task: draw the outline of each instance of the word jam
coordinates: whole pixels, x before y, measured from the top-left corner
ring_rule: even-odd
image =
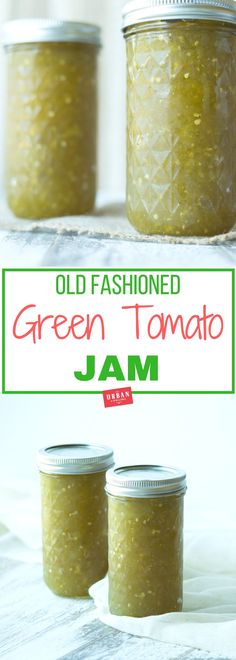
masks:
[[[125,374],[120,364],[118,357],[114,355],[107,355],[102,367],[99,372],[98,377],[98,381],[105,381],[109,378],[115,379],[118,381],[133,381],[137,380],[141,381],[145,381],[149,378],[150,381],[158,381],[158,356],[147,356],[143,365],[139,355],[128,356],[127,361],[127,370]],[[83,382],[93,380],[96,374],[96,358],[93,354],[92,356],[87,356],[86,365],[86,370],[84,373],[81,371],[76,371],[74,374],[76,379]]]

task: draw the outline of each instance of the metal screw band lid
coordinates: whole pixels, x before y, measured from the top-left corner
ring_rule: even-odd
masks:
[[[236,4],[235,0],[132,0],[124,5],[122,14],[123,18],[123,29],[135,25],[146,22],[161,20],[196,20],[200,19],[207,20],[214,20],[232,23],[236,23]]]
[[[90,24],[72,21],[65,21],[45,19],[18,19],[20,20],[9,21],[4,24],[3,29],[3,42],[4,46],[14,45],[28,43],[51,42],[78,42],[92,44],[99,46],[101,45],[101,30],[98,26]]]
[[[114,464],[113,451],[110,447],[87,444],[67,444],[55,446],[47,447],[39,450],[37,457],[38,466],[40,471],[47,474],[65,474],[70,475],[94,473],[98,472],[105,471]]]
[[[115,496],[139,498],[150,498],[174,494],[185,494],[186,490],[186,475],[184,471],[179,469],[155,465],[140,465],[136,466],[116,467],[108,471],[106,477],[106,490],[108,494]]]

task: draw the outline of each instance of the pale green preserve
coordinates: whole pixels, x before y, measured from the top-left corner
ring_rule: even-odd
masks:
[[[145,234],[163,234],[179,236],[208,236],[229,232],[236,220],[236,25],[212,20],[158,20],[158,7],[156,20],[127,27],[125,33],[127,43],[128,113],[127,144],[127,211],[129,219],[136,229]]]

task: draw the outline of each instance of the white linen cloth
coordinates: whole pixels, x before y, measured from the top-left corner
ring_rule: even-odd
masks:
[[[0,489],[0,557],[7,557],[14,560],[25,562],[41,562],[41,535],[40,512],[40,500],[39,485],[37,487],[34,481],[24,482],[14,480],[12,484],[10,480],[5,483],[2,481]]]
[[[229,658],[236,659],[236,532],[226,531],[196,532],[186,532],[185,542],[184,612],[179,613],[172,613],[159,616],[152,616],[144,618],[120,617],[110,614],[108,607],[108,582],[106,578],[91,587],[90,594],[94,600],[97,610],[98,616],[102,622],[123,632],[164,642],[173,643],[191,647],[206,651]]]

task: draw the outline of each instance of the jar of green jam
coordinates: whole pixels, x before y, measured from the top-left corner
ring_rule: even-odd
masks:
[[[112,614],[124,616],[143,617],[182,610],[183,596],[183,497],[186,491],[186,476],[184,472],[176,469],[160,466],[144,465],[111,469],[107,473],[106,489],[108,494],[108,523],[109,607]]]
[[[100,29],[96,26],[74,22],[43,20],[12,20],[4,26],[4,43],[7,55],[8,84],[7,91],[6,164],[6,193],[9,206],[16,216],[27,219],[41,219],[58,216],[83,214],[93,209],[96,190],[96,135],[97,113],[97,56],[100,43]]]
[[[67,597],[88,597],[88,589],[93,583],[103,578],[107,571],[107,498],[105,492],[105,472],[113,463],[113,452],[109,447],[81,444],[74,444],[49,447],[39,451],[38,459],[41,481],[42,509],[43,561],[45,583],[54,593]]]
[[[127,149],[128,154],[127,177],[127,211],[130,222],[141,232],[148,234],[164,234],[178,236],[208,236],[228,232],[236,222],[236,3],[232,0],[134,0],[124,6],[123,25],[127,46],[128,110]]]

